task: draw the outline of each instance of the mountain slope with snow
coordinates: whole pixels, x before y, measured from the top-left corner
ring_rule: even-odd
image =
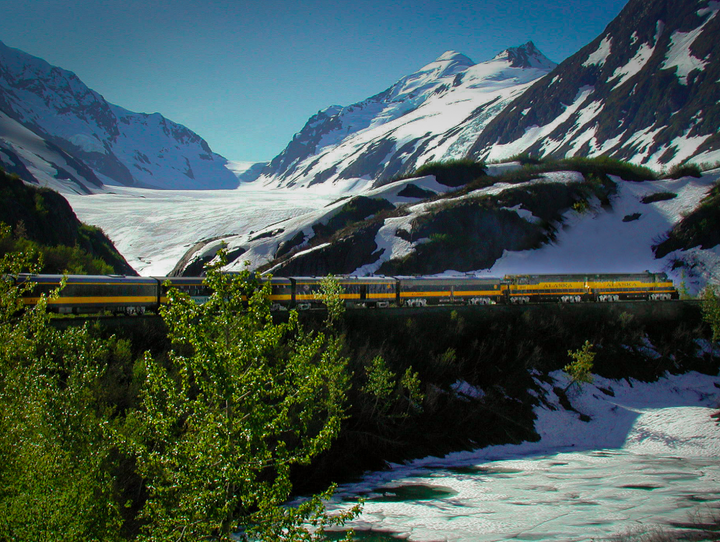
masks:
[[[109,103],[100,95],[87,87],[76,75],[16,49],[9,48],[0,41],[0,165],[20,174],[29,172],[33,181],[62,190],[83,193],[95,190],[104,184],[159,188],[192,189],[235,188],[238,184],[237,178],[226,166],[227,160],[211,151],[206,142],[192,131],[157,114],[134,113]]]
[[[262,172],[259,182],[265,185],[288,187],[308,187],[322,183],[356,189],[361,186],[378,186],[427,162],[462,158],[485,125],[512,100],[524,92],[533,82],[549,73],[554,65],[529,41],[523,46],[506,50],[489,61],[476,64],[464,55],[449,51],[411,75],[405,77],[383,92],[364,101],[346,107],[332,106],[314,115],[282,152]]]
[[[716,87],[720,78],[720,44],[716,38],[720,33],[720,2],[713,0],[688,1],[682,0],[631,0],[622,11],[595,40],[559,65],[550,77],[539,81],[489,123],[470,149],[470,156],[491,160],[503,159],[521,152],[559,157],[608,155],[659,169],[691,160],[696,163],[720,161],[720,104]]]
[[[683,284],[690,292],[698,292],[706,283],[720,280],[720,247],[710,242],[691,243],[661,251],[669,234],[701,208],[717,209],[716,196],[720,170],[708,171],[701,177],[658,180],[626,180],[617,175],[567,170],[543,171],[509,165],[494,172],[504,177],[484,178],[478,184],[457,190],[437,183],[432,176],[393,182],[351,198],[342,198],[308,213],[275,222],[263,228],[222,236],[190,249],[186,262],[209,262],[223,245],[236,257],[228,268],[240,270],[246,263],[279,276],[325,275],[329,273],[354,275],[461,274],[496,277],[506,274],[667,272],[677,285]]]

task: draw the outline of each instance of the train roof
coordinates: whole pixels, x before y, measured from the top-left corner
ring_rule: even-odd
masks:
[[[342,283],[346,283],[350,282],[355,283],[386,283],[390,282],[394,283],[396,279],[393,277],[366,276],[368,277],[347,276],[337,275],[333,277]],[[321,282],[325,277],[299,276],[295,277],[291,277],[288,279],[298,282]]]
[[[561,274],[546,274],[506,275],[504,279],[509,280],[548,281],[557,281],[572,280],[577,281],[594,280],[631,280],[654,279],[667,280],[667,275],[663,272],[652,272],[647,271],[636,273],[583,273]]]
[[[152,277],[124,276],[125,275],[60,275],[62,274],[41,275],[21,273],[18,277],[19,280],[27,280],[39,283],[59,283],[64,277],[68,284],[76,283],[99,284],[117,283],[156,284],[157,280]]]
[[[449,277],[445,276],[437,277],[424,277],[405,276],[397,278],[403,283],[414,282],[420,282],[438,284],[452,284],[461,281],[466,283],[485,284],[496,284],[505,282],[505,279],[497,277],[477,277],[473,276],[455,277]]]

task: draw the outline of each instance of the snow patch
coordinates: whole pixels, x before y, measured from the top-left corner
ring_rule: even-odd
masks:
[[[671,269],[673,261],[679,254],[671,253],[661,260],[656,259],[651,247],[662,233],[668,231],[699,204],[713,186],[718,176],[705,174],[701,179],[686,177],[676,180],[648,181],[639,183],[623,181],[614,176],[619,189],[612,201],[612,211],[597,209],[592,212],[580,214],[573,211],[566,214],[554,242],[534,250],[514,252],[506,251],[490,270],[475,272],[482,275],[501,276],[508,274],[603,273],[619,273],[651,271],[666,271],[677,285],[684,280],[680,270]],[[713,251],[697,250],[697,254],[704,266],[696,265],[698,274],[702,273],[704,277],[720,276],[720,266],[715,266]],[[677,198],[648,204],[640,203],[643,197],[656,192],[670,192],[677,194]],[[624,223],[623,217],[639,213],[642,219]],[[702,282],[687,285],[692,294],[702,286]]]
[[[618,67],[613,74],[608,80],[609,83],[618,78],[617,82],[613,87],[614,90],[621,86],[641,71],[644,66],[654,53],[655,47],[647,43],[643,43],[638,49],[633,58],[628,61],[628,63],[621,67]]]
[[[611,47],[612,37],[607,34],[600,43],[596,51],[590,54],[587,60],[581,66],[588,67],[595,65],[601,67],[604,65],[611,52]]]
[[[677,31],[673,33],[670,39],[670,46],[667,53],[666,58],[662,65],[662,69],[669,69],[676,68],[676,74],[681,84],[687,85],[688,76],[695,70],[703,71],[710,61],[697,58],[693,56],[690,50],[691,46],[703,31],[706,25],[717,15],[720,4],[719,2],[711,2],[708,7],[697,12],[700,16],[710,15],[704,23],[695,29],[689,32],[683,32]]]
[[[545,140],[543,148],[546,150],[551,148],[558,147],[563,143],[549,139],[548,135],[580,109],[594,91],[594,87],[590,86],[586,86],[579,89],[573,103],[566,107],[562,114],[561,114],[551,122],[542,126],[535,125],[527,128],[522,136],[518,139],[507,144],[499,144],[493,145],[486,159],[500,161],[520,153],[529,148],[538,141]]]
[[[83,134],[77,134],[70,137],[69,141],[81,149],[86,152],[95,152],[104,154],[108,153],[104,146],[96,137]]]

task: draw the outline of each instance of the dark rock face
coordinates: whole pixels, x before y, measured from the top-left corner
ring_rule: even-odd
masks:
[[[264,168],[263,173],[270,172],[280,172],[281,176],[300,160],[315,153],[324,135],[342,128],[342,124],[337,114],[340,106],[334,106],[319,112],[310,118],[302,130],[296,134],[286,148]]]
[[[564,214],[571,209],[581,212],[598,203],[607,209],[618,186],[608,177],[593,173],[586,176],[577,173],[577,181],[523,183],[496,194],[475,197],[453,196],[435,200],[409,222],[398,228],[397,217],[407,217],[407,209],[387,209],[387,201],[360,197],[351,199],[327,222],[313,224],[315,236],[307,241],[301,231],[282,246],[282,254],[262,269],[281,276],[365,273],[364,267],[379,275],[420,275],[440,273],[449,270],[462,272],[491,268],[506,250],[519,251],[537,248],[554,239]],[[412,245],[403,257],[392,259],[378,243],[386,245],[387,234],[399,237]],[[541,174],[528,171],[526,180],[535,179]],[[291,257],[292,251],[300,248],[304,250]],[[379,237],[380,228],[388,227]]]
[[[460,271],[489,268],[502,256],[504,250],[523,250],[539,247],[547,237],[543,229],[520,218],[516,212],[504,209],[484,208],[483,204],[470,203],[441,211],[418,228],[415,234],[415,238],[429,238],[429,241],[418,245],[415,252],[403,260],[392,260],[383,264],[379,270],[379,274],[396,275],[417,274],[421,275],[439,273],[449,269]]]
[[[329,219],[326,224],[315,224],[313,228],[316,238],[326,240],[350,224],[357,223],[370,217],[382,211],[389,211],[394,209],[394,206],[385,199],[370,198],[365,196],[356,196],[346,203],[339,211],[339,212]]]
[[[492,147],[516,142],[512,154],[522,150],[538,155],[585,155],[608,154],[615,158],[647,163],[679,163],[696,154],[720,148],[720,105],[717,100],[717,82],[720,78],[720,19],[716,2],[686,2],[682,0],[632,0],[598,38],[562,63],[547,77],[539,81],[498,115],[478,137],[469,154],[476,157],[501,157],[502,152]]]
[[[281,264],[272,271],[275,276],[324,276],[331,272],[335,274],[349,274],[365,264],[375,262],[380,256],[375,238],[382,224],[377,222],[359,229],[327,246],[301,254]]]
[[[411,198],[424,199],[432,197],[436,195],[436,193],[432,191],[421,188],[414,184],[410,183],[403,188],[403,190],[398,193],[398,196],[403,197]]]
[[[543,62],[538,59],[543,58],[542,54],[537,48],[531,40],[522,46],[511,48],[504,52],[510,61],[512,67],[524,68],[539,67],[537,66]]]
[[[676,250],[687,250],[698,246],[704,249],[712,248],[720,244],[720,186],[716,185],[696,209],[684,218],[669,232],[666,239],[653,247],[656,258],[661,258]]]

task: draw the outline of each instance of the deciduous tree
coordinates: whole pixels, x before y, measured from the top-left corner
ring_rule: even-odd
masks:
[[[340,429],[348,380],[339,338],[301,330],[296,312],[292,311],[286,323],[274,323],[268,298],[270,283],[258,284],[248,273],[230,274],[221,272],[221,263],[208,269],[206,281],[213,293],[207,302],[199,306],[178,290],[169,291],[170,304],[161,311],[174,346],[167,360],[145,356],[145,377],[140,410],[128,424],[134,437],[127,442],[135,455],[140,474],[146,479],[147,499],[141,513],[145,526],[146,540],[228,540],[235,532],[254,540],[314,540],[308,522],[321,533],[325,525],[342,523],[351,513],[327,518],[320,498],[313,498],[296,508],[285,505],[292,492],[290,473],[293,465],[305,465],[327,448]]]

